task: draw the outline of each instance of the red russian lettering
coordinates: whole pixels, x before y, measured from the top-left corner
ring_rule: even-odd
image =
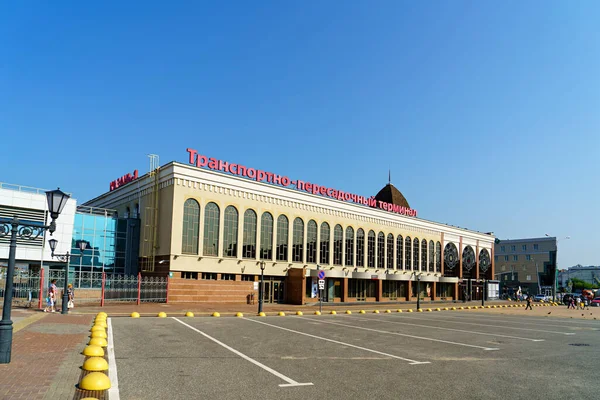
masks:
[[[207,165],[208,164],[208,160],[206,156],[200,155],[199,154],[196,160],[196,166],[199,167],[203,167]]]
[[[303,190],[305,189],[304,185],[306,184],[302,181],[298,180],[296,182],[296,188],[299,190]]]
[[[217,159],[213,158],[209,158],[208,168],[209,166],[209,168],[214,170],[218,169],[218,163]]]
[[[344,200],[346,195],[348,194],[342,191],[338,191],[337,195],[337,199],[342,201]]]
[[[238,175],[245,176],[246,176],[247,170],[246,166],[238,165]]]
[[[262,181],[266,179],[266,175],[264,171],[261,170],[257,170],[256,181]]]
[[[269,172],[265,172],[265,173],[267,177],[267,182],[268,182],[272,183],[273,181],[273,176],[274,174]]]
[[[230,166],[229,167],[228,172],[232,174],[237,174],[237,164],[232,163],[228,165]],[[235,167],[235,171],[234,169]]]
[[[115,189],[115,181],[111,181],[113,182],[110,182],[110,191],[111,191]]]
[[[346,193],[344,194],[344,198],[347,202],[348,201],[352,198],[352,194],[348,193]]]
[[[369,204],[368,198],[364,197],[363,198],[363,202],[362,200],[363,205],[364,205],[368,206]]]
[[[379,205],[379,208],[383,209],[383,204],[384,202],[380,200],[378,201]]]
[[[286,187],[290,185],[291,181],[289,180],[291,179],[286,176],[285,176],[281,178],[281,184]]]
[[[313,187],[312,183],[307,182],[306,184],[305,182],[305,187],[304,185],[306,191],[308,192],[312,192],[312,185]]]
[[[252,168],[248,168],[247,171],[247,175],[245,175],[249,178],[255,178],[256,176],[256,169]]]
[[[134,174],[133,179],[137,179],[138,177],[138,170],[136,170],[138,169],[134,170]]]
[[[218,169],[220,170],[224,170],[222,171],[227,172],[229,167],[229,163],[225,161],[219,160],[218,161]]]
[[[273,183],[276,184],[281,185],[281,176],[280,176],[276,174],[274,174],[273,179]]]
[[[316,184],[313,184],[312,193],[315,194],[319,194],[320,186]]]
[[[194,164],[196,163],[196,159],[197,151],[193,149],[189,148],[186,149],[186,150],[189,154],[189,163],[193,165]]]
[[[372,195],[368,200],[368,206],[372,207],[376,207],[376,202],[377,202],[375,198]]]
[[[358,196],[356,194],[352,194],[351,197],[352,201],[356,203],[357,201],[358,203]]]
[[[398,213],[399,211],[400,206],[395,204],[392,204],[392,211]]]
[[[327,196],[330,197],[335,197],[333,193],[334,191],[334,189],[328,188],[326,191]]]
[[[322,195],[326,195],[327,189],[326,187],[321,186],[319,189],[320,194]]]

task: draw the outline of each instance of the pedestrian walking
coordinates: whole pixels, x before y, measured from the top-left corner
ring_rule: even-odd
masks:
[[[530,294],[527,298],[527,302],[526,311],[527,309],[532,310],[532,297]]]
[[[72,284],[68,284],[68,288],[67,292],[68,296],[68,309],[70,309],[74,308],[74,289]]]

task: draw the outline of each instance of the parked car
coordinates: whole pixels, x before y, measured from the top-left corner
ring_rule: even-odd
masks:
[[[597,297],[593,299],[591,303],[591,306],[596,307],[600,307],[600,297]]]
[[[534,296],[534,301],[538,302],[543,301],[548,301],[548,296],[541,294],[539,294]]]

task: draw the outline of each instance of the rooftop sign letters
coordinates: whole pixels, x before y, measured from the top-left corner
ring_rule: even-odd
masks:
[[[314,194],[363,205],[382,209],[386,211],[393,212],[403,215],[417,217],[417,211],[413,209],[381,201],[376,200],[374,196],[368,197],[360,196],[331,188],[299,180],[292,180],[286,176],[281,176],[274,173],[268,172],[221,160],[209,157],[199,154],[197,150],[189,148],[185,150],[189,153],[189,164],[199,167],[206,167],[212,170],[225,172],[233,175],[242,176],[260,182],[266,182],[285,187],[292,186],[299,190]],[[137,170],[135,176],[137,179]]]
[[[133,174],[129,173],[111,182],[110,183],[110,191],[112,191],[138,178],[138,170],[134,170]]]

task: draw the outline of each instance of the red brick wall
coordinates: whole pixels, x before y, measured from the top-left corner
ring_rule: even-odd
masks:
[[[292,304],[303,305],[304,299],[306,281],[304,278],[305,272],[304,268],[295,268],[293,269],[289,269],[285,281],[286,301],[288,304]]]
[[[255,304],[258,300],[258,292],[253,289],[254,282],[242,281],[238,281],[236,276],[236,281],[217,280],[185,279],[175,277],[170,279],[169,286],[169,303],[196,302],[227,303],[246,303],[248,294],[254,293]],[[221,274],[218,274],[219,279]]]

